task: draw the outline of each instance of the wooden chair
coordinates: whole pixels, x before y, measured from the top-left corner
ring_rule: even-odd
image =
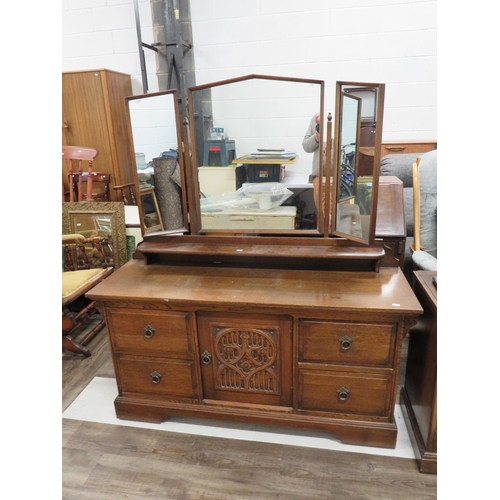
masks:
[[[82,201],[110,201],[109,192],[110,180],[111,174],[102,172],[83,172],[81,176],[81,180],[82,188],[79,187],[79,182],[80,176],[73,175],[74,180],[73,187],[77,199],[79,198],[80,191],[82,191]],[[91,177],[90,185],[91,187],[91,197],[89,200],[87,192],[89,183],[89,177]]]
[[[103,172],[93,172],[92,168],[94,159],[98,156],[98,151],[92,148],[73,146],[62,146],[62,158],[68,162],[69,202],[79,201],[109,201],[109,192],[110,174]],[[62,202],[66,201],[67,195],[65,191],[63,182],[63,197]],[[95,192],[94,184],[101,184],[100,190]]]
[[[103,317],[77,342],[74,337],[79,334],[97,312],[96,303],[85,298],[85,294],[114,271],[113,267],[108,267],[105,254],[106,240],[100,237],[85,238],[82,234],[62,235],[62,243],[64,256],[62,278],[62,348],[87,357],[91,355],[87,345],[105,325]]]
[[[139,197],[143,207],[145,207],[143,198],[150,196],[154,211],[153,213],[144,214],[144,219],[141,223],[145,232],[162,231],[164,230],[164,225],[162,219],[160,210],[156,196],[154,186],[148,186],[139,189]],[[113,189],[120,192],[120,195],[125,205],[137,205],[137,199],[135,193],[135,183],[129,183],[113,187]],[[149,220],[153,220],[151,224],[147,224]]]
[[[112,188],[116,191],[119,191],[119,195],[125,205],[137,205],[137,202],[134,190],[135,186],[135,183],[129,183],[115,186]]]

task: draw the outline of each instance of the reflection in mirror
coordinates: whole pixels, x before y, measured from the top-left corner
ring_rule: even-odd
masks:
[[[313,154],[305,152],[302,145],[304,135],[313,116],[319,112],[321,125],[323,114],[324,85],[322,81],[252,75],[190,88],[188,92],[192,143],[192,165],[190,170],[191,198],[198,201],[191,209],[191,233],[195,234],[211,231],[252,234],[310,231],[318,234],[312,185],[308,178],[312,170]],[[257,185],[249,191],[246,183]],[[322,147],[322,124],[319,147]],[[254,205],[248,198],[253,197]]]
[[[338,151],[337,164],[341,167],[337,169],[337,199],[338,205],[336,217],[336,231],[366,240],[366,235],[363,235],[363,227],[361,223],[361,210],[356,201],[357,170],[358,142],[358,127],[360,122],[361,106],[361,99],[342,92],[341,99],[341,106],[342,112],[339,125],[340,144]]]
[[[124,205],[120,202],[68,202],[62,204],[62,234],[73,234],[78,233],[83,235],[87,238],[98,236],[106,239],[110,254],[107,258],[107,264],[117,268],[126,263],[127,259],[126,232]]]
[[[354,197],[356,188],[356,171],[358,147],[357,145],[358,137],[358,128],[360,113],[360,99],[344,93],[342,96],[342,107],[343,111],[340,123],[340,129],[339,133],[341,146],[339,150],[340,157],[338,159],[340,180],[338,196],[339,201],[345,201]]]
[[[334,152],[337,193],[337,204],[334,208],[334,215],[331,219],[335,221],[334,235],[349,237],[362,243],[371,244],[375,240],[376,210],[382,129],[385,84],[369,84],[342,82],[337,82],[335,148]]]
[[[373,87],[355,87],[344,86],[344,92],[349,94],[349,95],[358,97],[361,101],[361,108],[360,112],[361,114],[360,118],[363,123],[370,123],[376,121],[377,103],[377,88]]]
[[[134,153],[136,160],[138,186],[139,194],[136,196],[142,223],[143,234],[165,230],[173,230],[187,227],[187,213],[183,193],[185,188],[182,155],[179,155],[180,133],[180,122],[177,104],[177,92],[174,90],[130,97],[126,99],[130,122]]]

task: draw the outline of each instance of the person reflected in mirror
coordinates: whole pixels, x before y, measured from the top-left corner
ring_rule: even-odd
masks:
[[[318,207],[320,207],[319,198],[319,181],[320,147],[319,149],[320,136],[319,132],[320,128],[320,114],[318,113],[312,117],[304,137],[302,144],[304,151],[308,153],[313,153],[312,171],[309,177],[309,182],[312,182],[314,191],[314,202],[318,211]]]

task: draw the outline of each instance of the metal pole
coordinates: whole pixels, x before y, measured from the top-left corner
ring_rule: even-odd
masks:
[[[136,25],[137,37],[138,41],[139,55],[141,70],[143,90],[143,94],[148,92],[148,85],[145,60],[142,39],[139,11],[138,0],[134,0],[134,6]]]
[[[180,13],[178,0],[165,0],[165,22],[167,38],[167,49],[169,56],[172,60],[173,64],[169,66],[169,83],[172,82],[172,77],[175,69],[176,80],[175,85],[169,85],[169,89],[176,88],[179,96],[179,108],[182,121],[187,115],[187,102],[184,78],[183,57],[183,48],[181,36],[180,21]]]

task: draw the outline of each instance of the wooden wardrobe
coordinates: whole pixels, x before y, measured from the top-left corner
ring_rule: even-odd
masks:
[[[99,153],[93,165],[93,170],[110,173],[110,201],[122,201],[118,192],[114,191],[113,186],[133,182],[136,178],[136,162],[131,153],[130,140],[126,110],[125,97],[132,95],[131,75],[105,69],[62,72],[62,145],[82,146],[95,148]],[[67,189],[67,166],[63,164],[63,179]]]

